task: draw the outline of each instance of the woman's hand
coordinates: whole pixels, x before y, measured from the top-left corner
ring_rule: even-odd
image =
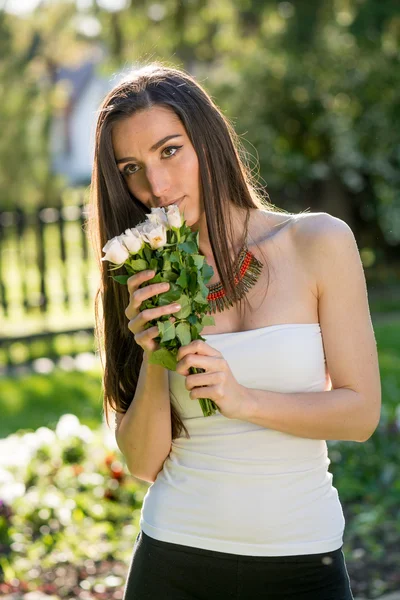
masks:
[[[164,292],[167,292],[170,286],[169,283],[160,283],[150,284],[144,287],[139,286],[154,277],[155,272],[143,271],[130,277],[127,283],[130,296],[130,301],[125,311],[125,315],[129,321],[128,327],[134,335],[135,342],[142,347],[145,353],[151,353],[160,348],[160,345],[153,339],[160,335],[157,326],[148,327],[149,320],[158,319],[162,316],[177,312],[182,308],[179,305],[171,304],[140,311],[140,307],[143,301]],[[175,317],[170,317],[170,320],[175,321]]]
[[[211,347],[205,342],[201,340],[196,340],[178,349],[176,372],[186,377],[186,387],[190,392],[191,399],[208,398],[216,403],[221,414],[228,418],[239,419],[246,413],[245,405],[248,401],[247,388],[239,384],[233,375],[228,364],[220,352]],[[189,367],[196,367],[205,369],[205,373],[189,374]]]

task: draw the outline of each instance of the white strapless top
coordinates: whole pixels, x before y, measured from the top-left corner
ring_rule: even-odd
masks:
[[[328,472],[329,462],[326,441],[302,438],[236,419],[229,419],[218,413],[210,417],[203,417],[198,401],[191,400],[182,375],[168,371],[171,400],[179,410],[191,439],[181,436],[173,441],[170,453],[155,481],[149,488],[143,503],[140,526],[146,534],[156,539],[183,545],[242,555],[263,556],[279,556],[313,554],[335,550],[343,544],[344,518],[337,491],[332,484],[332,475]],[[209,345],[220,351],[228,363],[236,380],[246,387],[284,393],[324,391],[330,389],[319,323],[306,324],[281,324],[240,332],[203,335]]]

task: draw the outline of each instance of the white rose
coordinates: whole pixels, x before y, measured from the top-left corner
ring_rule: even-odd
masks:
[[[143,245],[144,241],[142,237],[140,232],[136,228],[126,229],[125,233],[120,236],[122,242],[131,254],[137,254],[141,249]]]
[[[179,208],[177,205],[173,204],[166,207],[166,213],[168,222],[170,227],[179,228],[181,227],[182,223],[182,218],[180,213]]]
[[[150,245],[153,250],[163,247],[167,242],[167,228],[163,224],[155,225],[150,221],[147,221],[143,226],[141,233],[143,237]]]
[[[137,225],[135,229],[137,230],[140,235],[142,235],[144,227],[148,221],[145,221]]]
[[[119,265],[124,263],[129,257],[129,252],[122,243],[120,239],[120,236],[116,236],[107,242],[103,249],[106,254],[102,259],[104,261],[109,261],[115,264]]]
[[[163,225],[167,227],[168,226],[168,222],[167,215],[166,215],[164,207],[160,207],[162,208],[151,208],[151,213],[147,215],[147,219],[154,225]]]

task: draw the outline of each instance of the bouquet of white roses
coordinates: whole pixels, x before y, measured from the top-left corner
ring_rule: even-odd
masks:
[[[114,264],[113,271],[123,266],[125,274],[114,275],[113,280],[125,285],[129,277],[143,270],[154,270],[155,276],[145,284],[167,282],[171,285],[167,292],[159,294],[142,302],[140,310],[162,306],[175,302],[181,306],[181,311],[174,313],[175,322],[170,322],[168,314],[148,322],[146,328],[158,325],[159,335],[155,339],[161,347],[150,355],[149,362],[153,364],[159,364],[172,371],[176,369],[176,356],[180,347],[188,344],[195,339],[205,340],[200,334],[204,326],[215,324],[213,316],[204,314],[210,309],[207,298],[209,291],[205,284],[213,275],[213,268],[206,263],[204,256],[199,254],[198,239],[199,233],[191,230],[181,216],[177,205],[170,205],[165,208],[152,208],[144,222],[107,242],[103,249],[105,255],[102,260],[109,261]],[[212,399],[198,399],[204,415],[209,416],[216,412],[217,408]],[[203,373],[203,368],[189,367],[190,374]]]

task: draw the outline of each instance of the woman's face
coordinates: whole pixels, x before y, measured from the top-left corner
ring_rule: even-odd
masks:
[[[165,206],[172,203],[178,203],[180,212],[184,214],[187,225],[191,226],[199,221],[203,208],[200,192],[198,158],[184,127],[179,118],[171,109],[160,105],[136,113],[132,116],[115,123],[112,134],[112,142],[117,166],[124,178],[131,193],[148,208]]]

